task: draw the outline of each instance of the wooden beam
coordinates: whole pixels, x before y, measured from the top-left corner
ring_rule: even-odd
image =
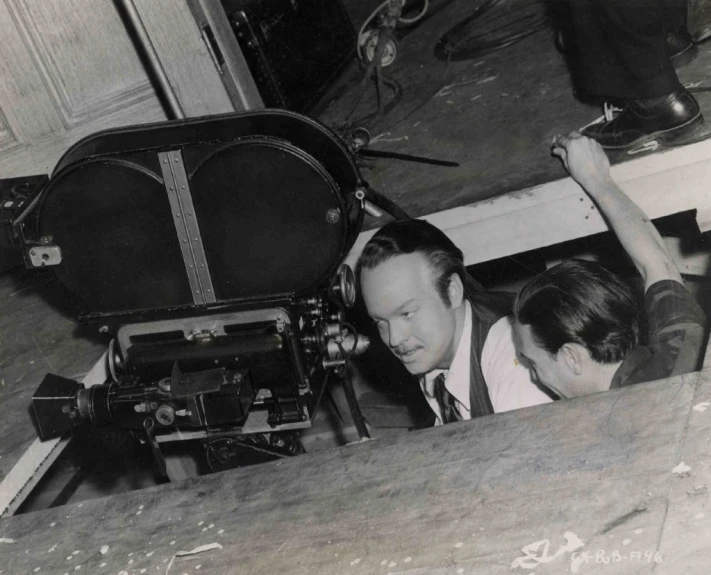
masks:
[[[246,108],[239,103],[233,102],[223,83],[221,70],[218,66],[204,30],[199,27],[187,3],[170,0],[135,0],[135,7],[140,17],[163,69],[186,117],[195,117],[232,112]]]
[[[443,230],[463,250],[467,266],[607,231],[608,227],[589,198],[570,177],[536,187],[514,192],[489,200],[432,214],[423,218]],[[697,221],[702,232],[711,231],[711,141],[706,141],[633,160],[613,166],[612,175],[622,188],[651,219],[691,210],[697,210]],[[353,267],[363,247],[376,230],[371,230],[361,234],[346,260]]]
[[[226,13],[221,3],[213,0],[188,0],[188,4],[192,12],[205,44],[213,57],[215,66],[219,72],[225,88],[236,110],[249,110],[263,108],[264,104],[245,57],[241,49]]]
[[[69,445],[70,438],[63,439],[59,438],[43,441],[36,439],[0,483],[0,517],[14,514],[51,466]],[[104,353],[99,360],[83,379],[85,387],[104,383],[108,377],[107,364],[107,353]]]
[[[360,575],[393,572],[413,574],[496,573],[516,575],[526,573],[704,573],[708,572],[711,520],[707,505],[711,471],[708,466],[710,373],[693,374],[423,430],[296,457],[27,514],[0,519],[3,570],[8,573],[118,573],[245,573],[336,574]]]

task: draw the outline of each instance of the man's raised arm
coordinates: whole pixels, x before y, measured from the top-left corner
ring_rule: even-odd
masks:
[[[609,161],[604,151],[597,142],[574,131],[567,136],[557,136],[553,143],[552,153],[561,158],[572,178],[579,183],[595,203],[617,236],[623,247],[633,261],[644,280],[646,290],[655,283],[664,280],[672,280],[682,283],[681,275],[666,249],[663,239],[648,217],[619,187],[611,177]]]

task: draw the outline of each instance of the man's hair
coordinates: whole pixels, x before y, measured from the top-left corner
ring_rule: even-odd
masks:
[[[576,343],[585,347],[596,362],[606,364],[622,361],[639,342],[640,332],[639,305],[629,286],[599,264],[585,261],[571,260],[557,265],[540,274],[522,288],[513,306],[517,322],[530,326],[534,340],[542,348],[552,355],[556,354],[565,343]]]
[[[458,275],[462,281],[465,299],[469,300],[475,311],[481,318],[488,318],[490,314],[501,315],[511,314],[511,300],[498,294],[489,293],[467,273],[462,252],[441,230],[424,220],[411,219],[391,222],[382,227],[368,242],[364,248],[357,264],[356,273],[359,283],[363,269],[373,269],[390,259],[398,256],[419,253],[427,259],[433,271],[433,277],[436,289],[443,302],[450,307],[449,289],[452,274]]]
[[[380,229],[369,241],[364,248],[358,262],[357,273],[359,278],[363,269],[372,269],[395,256],[417,253],[421,254],[427,259],[433,270],[435,286],[439,295],[446,305],[451,305],[448,290],[452,274],[458,274],[463,283],[467,277],[463,260],[463,254],[441,230],[423,220],[412,219],[392,222]]]

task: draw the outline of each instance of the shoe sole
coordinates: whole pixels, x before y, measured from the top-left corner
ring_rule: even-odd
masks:
[[[705,123],[703,116],[699,113],[696,117],[684,124],[667,130],[658,131],[647,135],[642,136],[636,140],[623,146],[613,146],[600,144],[605,150],[627,150],[631,148],[640,146],[655,140],[668,146],[679,145],[683,143],[691,143],[691,136],[701,130]]]

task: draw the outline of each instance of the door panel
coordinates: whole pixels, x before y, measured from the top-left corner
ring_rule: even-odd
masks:
[[[147,72],[126,20],[113,0],[0,0],[0,168],[0,179],[51,172],[58,159],[74,143],[85,136],[107,128],[165,120],[167,115]],[[233,104],[186,2],[171,0],[135,0],[136,6],[177,97],[187,117],[226,113],[244,107]]]

